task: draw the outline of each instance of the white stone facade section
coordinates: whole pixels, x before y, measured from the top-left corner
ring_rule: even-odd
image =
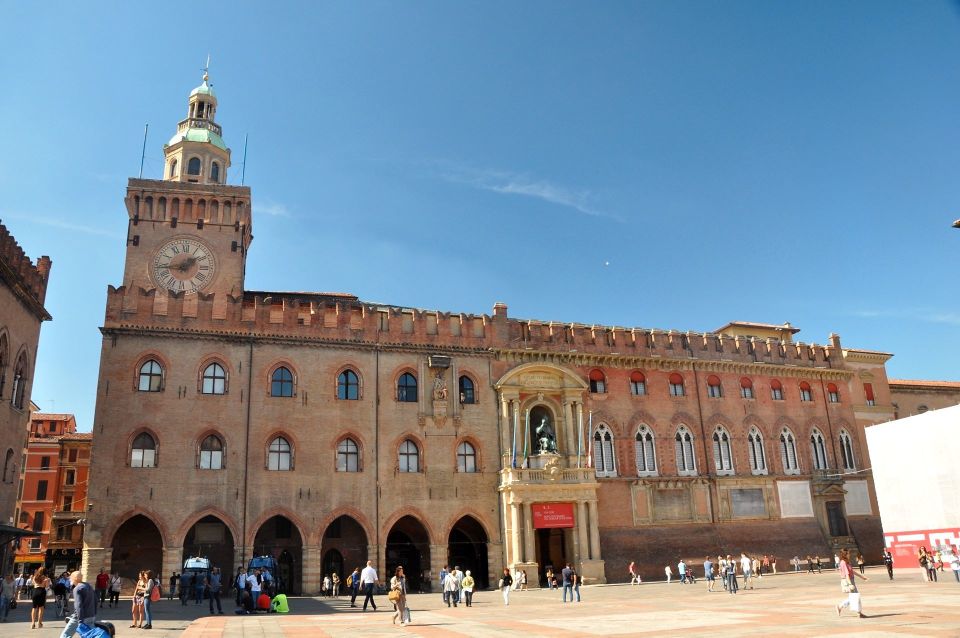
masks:
[[[777,484],[782,518],[792,518],[813,517],[814,514],[809,481],[778,481]]]
[[[872,515],[873,513],[871,506],[867,481],[863,480],[857,480],[855,481],[845,481],[844,486],[847,493],[845,499],[846,512],[848,516],[857,515]]]

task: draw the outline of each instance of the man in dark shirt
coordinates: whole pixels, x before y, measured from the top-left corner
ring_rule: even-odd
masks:
[[[70,576],[70,581],[73,586],[74,612],[67,620],[66,626],[61,634],[61,638],[72,638],[81,622],[88,627],[93,627],[96,620],[97,606],[97,599],[94,589],[87,583],[81,581],[81,575],[80,571],[74,571]]]
[[[570,601],[573,602],[573,583],[572,581],[573,571],[568,563],[561,572],[562,579],[563,597],[563,603],[567,602],[567,594],[570,593]]]

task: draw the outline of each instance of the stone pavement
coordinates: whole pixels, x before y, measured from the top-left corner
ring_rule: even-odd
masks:
[[[206,606],[182,606],[176,601],[155,603],[154,629],[150,631],[129,629],[129,599],[116,610],[105,609],[104,618],[117,621],[118,636],[152,638],[297,638],[379,636],[501,636],[529,638],[544,636],[651,636],[667,632],[719,636],[842,636],[846,638],[880,638],[910,636],[960,636],[960,585],[948,569],[937,583],[922,583],[918,570],[897,570],[895,581],[889,581],[883,568],[867,569],[869,580],[861,584],[866,620],[848,611],[838,618],[834,605],[846,597],[840,591],[838,574],[830,569],[819,575],[783,574],[758,579],[756,589],[729,596],[718,583],[714,593],[707,593],[705,580],[693,585],[654,583],[582,587],[582,602],[562,604],[559,591],[535,590],[511,593],[511,605],[505,608],[498,592],[476,593],[473,607],[446,608],[439,594],[410,596],[414,624],[404,627],[391,625],[392,610],[385,596],[377,596],[379,612],[350,609],[348,599],[293,598],[290,603],[292,614],[206,616]],[[13,611],[9,623],[0,624],[0,638],[57,638],[64,624],[48,620],[43,630],[29,630],[29,603]]]

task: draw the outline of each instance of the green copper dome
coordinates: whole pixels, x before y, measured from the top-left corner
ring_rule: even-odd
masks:
[[[205,76],[203,83],[199,86],[195,88],[191,91],[190,96],[199,95],[208,95],[212,97],[217,98],[213,89],[208,83],[208,82]]]
[[[168,147],[181,141],[198,142],[205,142],[210,143],[225,151],[228,150],[221,136],[214,132],[207,129],[199,128],[189,128],[183,133],[178,133],[173,136],[168,143]]]

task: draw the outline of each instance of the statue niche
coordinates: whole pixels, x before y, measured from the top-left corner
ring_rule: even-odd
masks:
[[[535,454],[558,454],[556,432],[553,426],[550,412],[545,408],[541,406],[537,406],[530,412],[531,425],[534,425],[536,438],[533,441]]]

